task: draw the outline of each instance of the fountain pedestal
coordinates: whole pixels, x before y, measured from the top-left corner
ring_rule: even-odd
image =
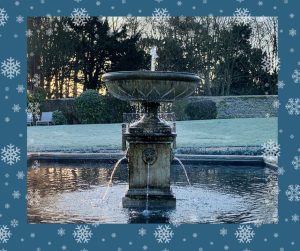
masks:
[[[158,103],[145,103],[144,105],[146,113],[140,120],[129,127],[129,131],[124,135],[129,145],[127,153],[129,173],[129,188],[122,202],[124,208],[140,207],[144,208],[147,200],[147,192],[148,194],[148,204],[150,208],[157,207],[176,207],[176,200],[170,188],[170,172],[171,162],[173,158],[173,150],[172,145],[176,135],[168,124],[160,120],[157,115]],[[149,166],[149,174],[148,171],[148,164]]]
[[[129,141],[129,146],[127,158],[128,158],[129,178],[129,188],[122,201],[124,208],[138,207],[145,208],[147,197],[147,187],[148,163],[142,160],[144,155],[156,155],[156,159],[154,163],[149,165],[149,183],[148,198],[149,208],[158,207],[176,207],[176,201],[170,187],[170,168],[172,153],[171,142],[166,139],[166,142],[155,143],[150,141],[142,143],[132,142]]]

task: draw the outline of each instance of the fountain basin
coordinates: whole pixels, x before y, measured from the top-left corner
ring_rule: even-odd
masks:
[[[120,71],[118,72],[113,72],[104,74],[103,79],[107,86],[109,92],[115,97],[122,100],[130,101],[153,102],[172,102],[178,99],[182,99],[187,97],[194,93],[195,90],[201,79],[196,74],[181,72],[163,71]]]

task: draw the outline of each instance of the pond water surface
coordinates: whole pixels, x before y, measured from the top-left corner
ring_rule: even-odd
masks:
[[[29,167],[27,183],[28,195],[27,211],[29,223],[156,223],[169,223],[173,224],[194,223],[273,223],[277,222],[278,190],[278,182],[275,170],[265,167],[218,165],[206,165],[200,164],[194,165],[186,164],[187,173],[192,185],[188,185],[185,175],[181,167],[177,165],[172,165],[171,176],[173,192],[177,200],[175,209],[164,209],[151,211],[149,217],[144,217],[142,213],[143,209],[139,210],[122,208],[122,199],[127,189],[128,172],[126,164],[121,165],[115,174],[112,187],[110,187],[106,198],[102,200],[114,164],[104,164],[100,162],[83,161],[71,163],[64,163],[39,161],[40,167],[36,168]]]

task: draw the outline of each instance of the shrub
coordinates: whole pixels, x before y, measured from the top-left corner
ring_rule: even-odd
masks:
[[[134,112],[132,107],[130,106],[129,102],[122,101],[108,94],[105,96],[103,96],[103,108],[104,112],[103,117],[105,119],[104,123],[119,123],[123,122],[123,113],[129,113]]]
[[[214,102],[210,100],[200,100],[202,101],[192,102],[190,103],[186,106],[185,111],[185,112],[190,120],[196,120],[215,119],[217,116],[217,108],[215,102]]]
[[[59,111],[57,110],[53,112],[53,122],[57,125],[67,124],[66,123],[66,118],[62,112],[63,111]]]
[[[79,96],[75,99],[75,107],[78,118],[81,123],[99,123],[103,121],[103,117],[100,116],[103,114],[103,104],[102,99],[99,93],[95,90],[89,90],[85,91]]]
[[[121,101],[113,97],[108,94],[104,96],[100,95],[97,91],[93,90],[88,90],[84,92],[79,96],[75,100],[75,107],[78,119],[82,123],[115,123],[123,121],[123,112],[132,112],[132,109],[128,102]]]

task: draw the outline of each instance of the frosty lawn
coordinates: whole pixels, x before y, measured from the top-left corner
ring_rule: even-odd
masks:
[[[177,121],[177,147],[226,146],[258,146],[270,139],[277,141],[277,118],[246,118],[242,119],[226,119],[187,121]],[[28,148],[28,152],[41,151],[76,151],[93,152],[102,149],[111,149],[116,150],[121,149],[121,124],[94,124],[90,125],[72,125],[50,126],[39,126],[27,127],[27,135],[28,139],[27,144]]]

